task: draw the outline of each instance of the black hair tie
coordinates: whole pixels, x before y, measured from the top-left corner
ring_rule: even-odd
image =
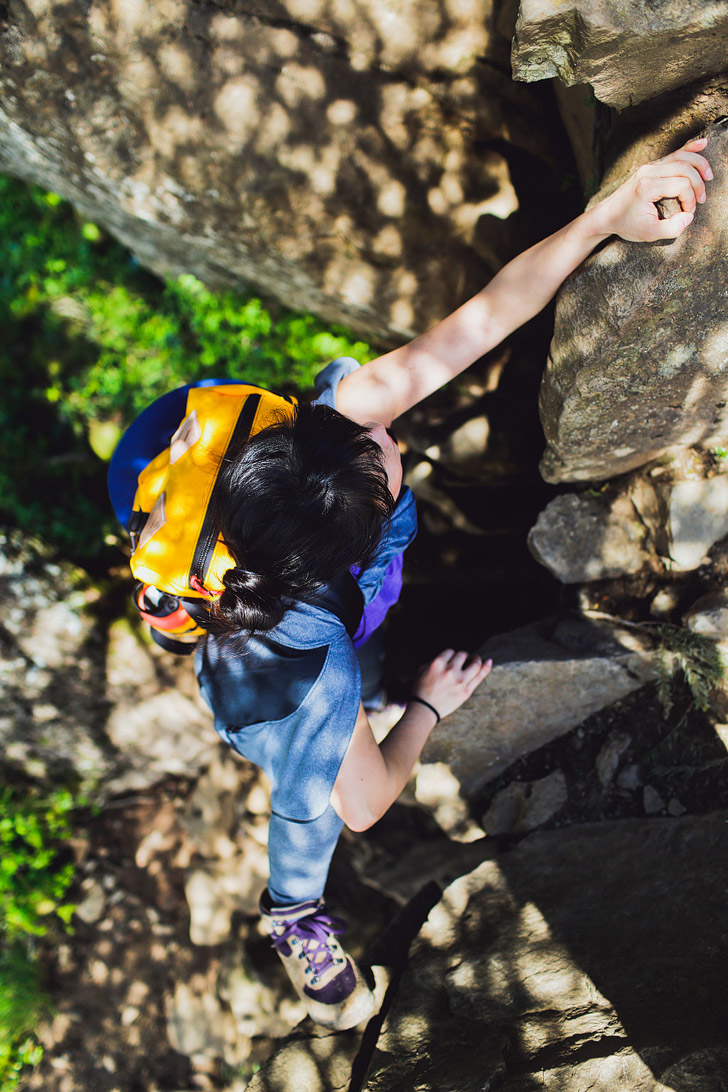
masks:
[[[416,696],[411,696],[407,698],[407,704],[414,702],[422,705],[429,709],[435,716],[437,725],[441,720],[441,716],[435,707],[423,698]]]

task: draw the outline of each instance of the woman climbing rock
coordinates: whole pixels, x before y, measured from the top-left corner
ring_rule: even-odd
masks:
[[[459,374],[543,308],[574,269],[611,234],[642,243],[676,237],[687,228],[713,174],[704,155],[706,140],[696,140],[669,156],[639,169],[614,193],[506,265],[486,287],[430,331],[361,367],[351,359],[335,360],[319,377],[313,403],[294,407],[278,398],[261,428],[253,414],[224,447],[212,492],[191,499],[203,511],[207,554],[219,545],[218,559],[188,581],[207,602],[202,624],[207,633],[196,648],[197,677],[223,741],[267,772],[272,786],[269,844],[270,880],[260,899],[261,920],[313,1019],[336,1030],[353,1026],[371,1014],[374,1000],[360,972],[339,941],[345,924],[327,913],[323,896],[331,858],[343,825],[362,832],[382,817],[400,793],[431,732],[484,681],[492,665],[464,652],[446,648],[418,677],[400,720],[381,744],[375,741],[363,702],[360,657],[401,586],[401,554],[416,532],[415,502],[403,483],[400,453],[390,429],[392,421]],[[184,459],[203,461],[206,431],[193,398],[204,396],[194,385],[161,398],[130,427],[111,463],[110,488],[117,515],[134,533],[135,548],[142,551],[172,519],[162,493],[151,512],[134,504],[139,470],[151,461],[184,470]],[[677,198],[682,211],[660,220],[656,201]],[[146,584],[140,604],[152,618],[161,601]],[[235,397],[234,383],[219,388],[221,398]]]

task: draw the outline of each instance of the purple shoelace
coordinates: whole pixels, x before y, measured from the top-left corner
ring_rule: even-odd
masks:
[[[291,922],[285,926],[280,934],[271,937],[273,946],[278,949],[295,937],[300,941],[304,953],[317,976],[325,973],[336,962],[328,944],[328,936],[345,933],[347,926],[342,919],[329,915],[322,909],[318,909],[307,916]]]

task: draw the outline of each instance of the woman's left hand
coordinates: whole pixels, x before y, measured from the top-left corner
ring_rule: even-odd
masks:
[[[638,168],[627,181],[592,210],[606,236],[614,233],[629,241],[644,242],[675,238],[681,234],[692,221],[697,205],[706,199],[705,183],[714,177],[707,159],[701,153],[707,146],[707,138],[700,138],[689,142],[681,149],[663,158]],[[660,219],[656,203],[665,199],[678,200],[682,210],[664,219]]]
[[[492,667],[492,659],[484,661],[477,655],[471,656],[468,652],[446,649],[419,672],[414,689],[414,695],[422,698],[433,706],[442,718],[453,712],[467,700],[489,673]]]

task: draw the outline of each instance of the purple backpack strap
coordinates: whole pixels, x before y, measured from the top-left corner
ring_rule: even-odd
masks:
[[[372,600],[365,606],[361,621],[353,639],[354,647],[357,648],[364,644],[383,621],[390,607],[396,603],[401,593],[402,579],[403,555],[399,554],[392,559],[387,568],[382,586]]]

